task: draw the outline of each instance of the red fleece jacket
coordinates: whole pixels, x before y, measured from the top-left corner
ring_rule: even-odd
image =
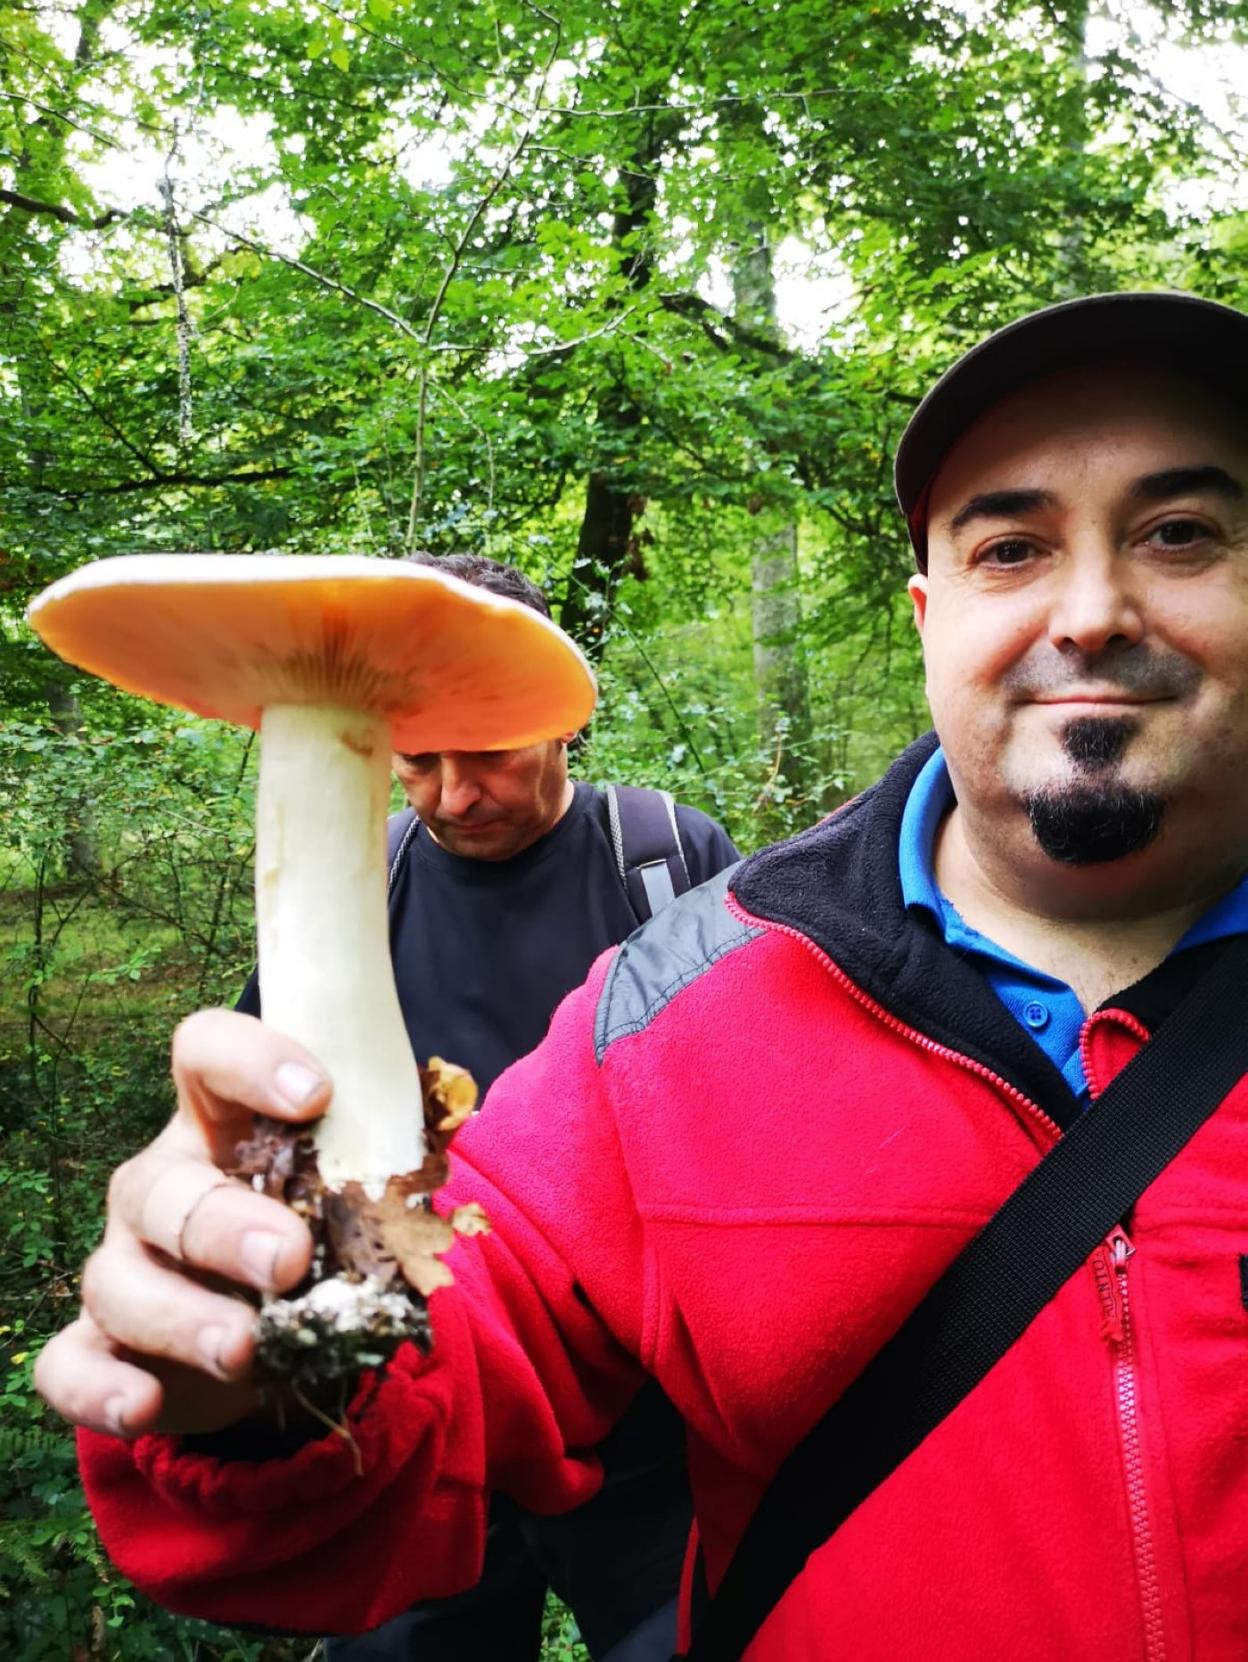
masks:
[[[772,1472],[1058,1135],[1054,1122],[1002,1074],[902,1021],[791,926],[748,919],[720,883],[670,910],[658,951],[653,925],[563,1003],[544,1046],[506,1073],[457,1148],[454,1199],[482,1201],[496,1233],[455,1248],[456,1287],[435,1295],[433,1358],[402,1357],[356,1424],[364,1476],[336,1440],[316,1442],[285,1462],[224,1464],[161,1439],[82,1438],[83,1469],[101,1530],[117,1564],[164,1604],[215,1619],[318,1632],[364,1629],[413,1603],[470,1584],[479,1560],[486,1493],[498,1487],[535,1511],[568,1509],[594,1490],[593,1446],[649,1371],[687,1418],[697,1521],[712,1590]],[[1240,1271],[1248,1246],[1248,1089],[1239,1087],[1140,1201],[1123,1240],[1100,1247],[994,1371],[808,1564],[749,1649],[750,1662],[855,1661],[1241,1662],[1248,1657],[1248,1322]],[[1084,1028],[1089,1077],[1098,1092],[1147,1036],[1134,1014],[1102,1010]]]

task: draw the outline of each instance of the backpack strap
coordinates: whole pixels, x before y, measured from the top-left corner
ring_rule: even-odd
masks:
[[[644,922],[692,886],[676,819],[674,799],[667,791],[627,786],[607,786],[606,792],[612,844],[617,867],[638,922]],[[387,889],[392,889],[419,823],[411,807],[389,817],[387,824]]]
[[[400,812],[389,817],[387,823],[387,893],[392,890],[411,841],[416,832],[418,822],[414,811],[410,806]]]
[[[612,785],[605,788],[615,860],[634,913],[640,923],[647,920],[692,886],[677,825],[673,796],[664,790]]]
[[[1248,1023],[1245,1019],[1248,936],[1234,938],[1132,1060],[1041,1160],[926,1294],[905,1322],[785,1460],[760,1502],[685,1655],[685,1662],[737,1662],[808,1559],[986,1375],[1248,1072]]]

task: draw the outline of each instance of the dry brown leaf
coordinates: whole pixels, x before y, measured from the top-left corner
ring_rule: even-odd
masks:
[[[459,1208],[447,1219],[435,1211],[427,1197],[444,1183],[449,1172],[444,1146],[458,1124],[472,1112],[477,1087],[464,1070],[433,1057],[429,1070],[421,1070],[428,1116],[437,1115],[437,1130],[431,1132],[432,1147],[419,1170],[390,1178],[381,1200],[372,1200],[361,1185],[350,1181],[338,1193],[327,1189],[318,1175],[314,1145],[305,1128],[258,1118],[253,1138],[237,1147],[234,1174],[282,1200],[308,1219],[318,1243],[312,1272],[315,1280],[343,1272],[349,1277],[372,1277],[385,1289],[396,1289],[402,1280],[424,1297],[454,1279],[438,1255],[452,1247],[456,1234],[479,1235],[490,1229],[483,1210],[475,1204]]]
[[[449,1221],[454,1233],[468,1237],[491,1233],[491,1226],[488,1217],[479,1203],[472,1202],[455,1208],[450,1215]]]
[[[380,1200],[364,1202],[362,1217],[368,1232],[378,1239],[384,1251],[398,1266],[409,1285],[426,1296],[437,1287],[450,1284],[451,1274],[436,1256],[448,1250],[454,1241],[454,1232],[449,1222],[416,1196],[410,1193],[403,1179],[392,1179]]]
[[[409,1284],[419,1293],[427,1299],[435,1290],[452,1285],[454,1280],[453,1274],[440,1257],[419,1257],[412,1260],[411,1264],[405,1271]]]
[[[479,1093],[475,1082],[468,1070],[433,1055],[421,1073],[421,1081],[425,1099],[425,1116],[429,1128],[447,1139],[470,1117],[476,1106]]]
[[[339,1193],[325,1193],[323,1214],[325,1230],[331,1253],[331,1263],[358,1276],[372,1276],[384,1287],[390,1287],[402,1273],[385,1238],[381,1221],[362,1187],[351,1182]]]

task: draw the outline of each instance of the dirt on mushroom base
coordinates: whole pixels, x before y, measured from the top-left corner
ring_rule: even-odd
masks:
[[[311,1129],[258,1116],[252,1137],[238,1145],[232,1174],[295,1210],[311,1229],[315,1249],[308,1277],[285,1298],[265,1301],[260,1310],[257,1367],[263,1380],[316,1394],[326,1386],[349,1384],[362,1368],[383,1366],[405,1340],[427,1352],[431,1345],[426,1298],[454,1278],[441,1258],[458,1234],[477,1235],[490,1230],[485,1214],[475,1205],[460,1207],[445,1217],[434,1209],[431,1197],[448,1176],[447,1147],[476,1104],[477,1088],[467,1071],[434,1056],[420,1073],[428,1152],[420,1170],[390,1177],[382,1194],[372,1197],[359,1182],[332,1189],[321,1178]]]

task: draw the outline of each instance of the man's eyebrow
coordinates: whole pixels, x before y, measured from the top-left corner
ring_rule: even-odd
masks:
[[[1208,492],[1234,500],[1242,499],[1245,495],[1245,487],[1223,468],[1214,464],[1170,469],[1144,475],[1133,482],[1130,493],[1133,498],[1148,502],[1161,502],[1180,495]]]
[[[1057,499],[1053,493],[1039,489],[1005,489],[978,494],[967,501],[950,522],[950,530],[955,532],[974,519],[1020,517],[1044,508],[1055,506]]]

